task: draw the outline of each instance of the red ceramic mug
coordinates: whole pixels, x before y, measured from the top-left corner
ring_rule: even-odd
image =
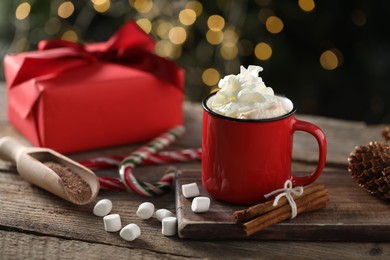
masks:
[[[250,205],[266,201],[265,195],[275,190],[283,188],[286,181],[291,180],[294,186],[305,186],[315,181],[320,175],[326,160],[326,138],[322,130],[317,126],[311,123],[295,119],[295,108],[290,112],[282,116],[266,119],[251,120],[230,118],[213,112],[206,103],[215,95],[211,94],[203,100],[202,104],[204,109],[203,116],[202,139],[202,184],[211,196],[219,200],[235,204]],[[318,143],[319,151],[319,157],[317,166],[314,172],[309,175],[301,177],[292,176],[291,171],[293,137],[294,131],[302,131],[307,132],[315,137]]]

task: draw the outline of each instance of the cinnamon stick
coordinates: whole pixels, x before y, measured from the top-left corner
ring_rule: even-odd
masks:
[[[258,204],[243,210],[236,211],[232,214],[234,214],[235,221],[236,223],[240,223],[248,221],[254,218],[271,211],[289,204],[289,203],[286,198],[287,197],[282,197],[276,206],[273,206],[273,200],[268,201],[264,203]],[[326,189],[325,185],[323,184],[313,184],[305,187],[302,195],[298,197],[292,194],[293,199],[296,200],[299,198],[303,198],[317,191]]]
[[[243,224],[244,230],[247,236],[264,229],[270,226],[288,219],[291,218],[291,205],[285,205],[278,208]],[[325,207],[329,199],[328,195],[327,190],[321,190],[314,193],[310,196],[306,196],[303,198],[299,198],[295,200],[297,207],[297,213],[299,214],[303,212],[311,211],[320,209]]]

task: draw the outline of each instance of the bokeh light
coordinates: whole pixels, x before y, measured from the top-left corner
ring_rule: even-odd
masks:
[[[225,25],[225,21],[223,17],[219,15],[212,15],[208,18],[207,22],[209,29],[213,31],[221,31],[223,29]]]
[[[61,4],[58,9],[58,16],[64,19],[68,18],[69,17],[73,14],[75,9],[73,3],[69,1],[66,1]]]
[[[221,56],[226,60],[232,60],[236,58],[238,54],[238,49],[237,45],[236,45],[232,43],[226,43],[222,45],[220,51]]]
[[[191,1],[186,4],[185,8],[190,9],[192,9],[194,12],[195,10],[196,16],[200,16],[201,15],[203,11],[203,7],[201,3],[198,1]]]
[[[165,21],[161,19],[157,21],[153,24],[153,26],[155,29],[157,35],[162,39],[168,39],[169,35],[169,31],[173,28],[173,25],[169,22]]]
[[[152,29],[152,25],[149,19],[143,18],[139,19],[136,22],[145,32],[149,34],[150,33]]]
[[[93,6],[96,12],[101,13],[107,12],[110,8],[111,4],[110,0],[90,0],[93,2]]]
[[[261,42],[257,44],[254,51],[255,53],[256,58],[257,58],[260,60],[265,61],[271,58],[272,54],[272,49],[270,45],[264,42]]]
[[[52,17],[47,20],[44,27],[44,32],[49,35],[53,35],[59,32],[61,28],[61,24],[60,20],[56,17]]]
[[[162,57],[170,57],[173,53],[173,47],[172,43],[168,40],[161,40],[156,43],[156,45],[155,50],[158,55]]]
[[[209,68],[205,70],[204,70],[202,74],[202,79],[203,83],[207,85],[208,86],[213,86],[217,85],[221,77],[219,71],[214,68]]]
[[[323,68],[327,70],[332,70],[336,69],[339,65],[339,60],[334,50],[327,50],[323,52],[320,57],[320,63],[322,67]]]
[[[222,33],[224,34],[223,39],[224,42],[226,43],[237,44],[238,40],[238,35],[236,31],[232,29],[227,29]]]
[[[15,15],[16,19],[20,20],[24,20],[25,19],[29,16],[31,9],[31,5],[29,3],[25,2],[20,4],[19,4],[17,8],[16,7]]]
[[[207,42],[208,42],[213,45],[217,45],[221,43],[223,41],[224,37],[224,35],[222,31],[216,31],[208,30],[206,34],[206,38]]]
[[[78,42],[78,37],[77,33],[73,30],[68,30],[66,31],[62,34],[61,40],[65,40],[73,42]]]
[[[106,1],[107,3],[107,0],[91,0],[91,2],[95,5],[101,5],[105,4]]]
[[[197,18],[195,11],[191,9],[185,9],[181,11],[180,10],[179,17],[179,21],[184,25],[188,25],[186,26],[192,25],[196,20],[196,16]]]
[[[275,16],[269,16],[266,21],[266,27],[269,32],[275,34],[280,33],[283,29],[284,25],[281,19]]]
[[[338,60],[338,67],[342,66],[344,62],[344,60],[342,52],[338,49],[336,48],[332,48],[331,50],[336,56]]]
[[[169,39],[172,43],[177,44],[182,44],[186,41],[187,35],[187,34],[184,28],[182,27],[174,27],[170,29],[169,34]]]
[[[299,7],[304,11],[306,12],[310,12],[314,10],[315,6],[315,4],[314,0],[299,0],[298,3]]]
[[[153,7],[153,2],[150,0],[136,0],[135,2],[134,0],[133,7],[140,13],[146,13],[150,12]]]

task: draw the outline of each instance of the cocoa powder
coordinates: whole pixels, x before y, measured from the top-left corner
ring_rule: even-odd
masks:
[[[58,163],[50,161],[42,163],[45,165],[56,173],[61,179],[63,183],[69,197],[73,200],[81,203],[87,200],[92,196],[92,192],[90,186],[76,173],[67,167]]]

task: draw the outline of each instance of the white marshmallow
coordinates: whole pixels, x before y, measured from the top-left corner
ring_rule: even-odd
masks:
[[[103,218],[105,230],[108,232],[115,232],[120,230],[121,228],[121,219],[119,214],[111,214],[104,217]]]
[[[145,202],[141,204],[140,204],[136,213],[136,215],[142,219],[148,219],[152,217],[155,208],[153,204],[149,202]]]
[[[167,217],[162,220],[162,234],[166,236],[172,236],[176,234],[177,232],[177,218],[175,217]]]
[[[131,223],[126,226],[120,231],[120,235],[124,240],[128,241],[132,241],[139,237],[141,235],[141,231],[138,225]]]
[[[208,211],[210,206],[210,198],[206,197],[197,197],[193,199],[191,206],[192,211],[196,213],[199,213]]]
[[[175,215],[170,211],[166,209],[161,209],[157,210],[155,214],[156,214],[156,218],[161,222],[164,218],[169,217],[174,217]]]
[[[99,200],[94,207],[93,212],[94,215],[101,217],[103,217],[110,213],[110,212],[112,209],[112,202],[108,199],[101,199],[103,200]]]
[[[182,191],[183,195],[185,198],[189,198],[199,196],[200,192],[198,187],[196,183],[189,183],[191,184],[186,184],[182,185]]]

